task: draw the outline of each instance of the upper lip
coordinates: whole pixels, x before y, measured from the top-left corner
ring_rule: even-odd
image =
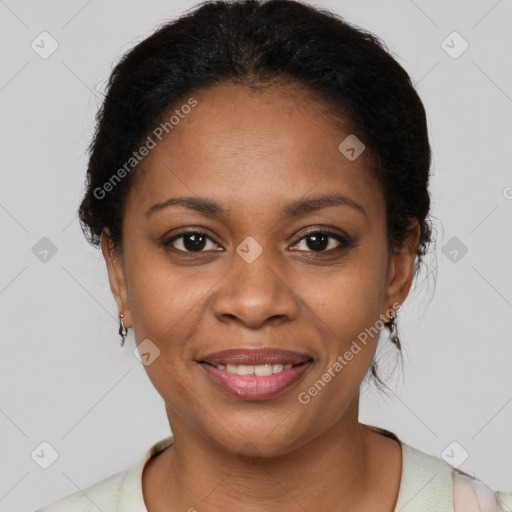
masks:
[[[266,363],[273,364],[300,364],[312,360],[311,357],[305,354],[293,351],[274,348],[260,348],[254,349],[239,348],[235,349],[229,349],[209,354],[198,361],[205,362],[215,366],[220,364],[245,365],[261,365]]]

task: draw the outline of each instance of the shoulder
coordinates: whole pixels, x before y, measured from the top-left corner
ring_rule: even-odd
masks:
[[[480,480],[449,464],[441,458],[425,453],[400,441],[403,453],[402,481],[396,510],[404,512],[411,510],[458,512],[512,512],[512,494],[494,490]]]
[[[402,451],[402,473],[396,510],[404,512],[416,512],[420,510],[427,512],[435,511],[440,512],[453,512],[453,494],[451,478],[451,467],[443,460],[419,450],[399,440]]]
[[[365,425],[371,429],[385,436],[392,438],[400,444],[402,452],[402,471],[398,497],[395,510],[401,512],[463,512],[512,512],[512,494],[492,489],[482,481],[453,466],[440,457],[434,456],[415,448],[403,441],[394,433],[378,427]]]
[[[84,489],[67,496],[35,512],[117,512],[121,510],[125,512],[147,512],[143,497],[142,486],[142,475],[145,464],[155,455],[173,443],[173,437],[171,436],[159,441],[149,448],[141,459],[133,466],[121,472],[112,475]]]
[[[480,480],[460,470],[453,468],[452,473],[455,511],[475,510],[485,512],[495,512],[499,511],[512,512],[512,494],[493,490]]]
[[[118,503],[120,490],[123,482],[129,470],[112,475],[90,486],[83,490],[78,491],[63,498],[37,511],[38,512],[96,512],[100,510],[103,512],[116,512]]]

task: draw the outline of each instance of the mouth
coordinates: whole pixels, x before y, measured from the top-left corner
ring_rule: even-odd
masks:
[[[268,376],[282,372],[282,371],[290,369],[295,366],[299,366],[291,363],[282,364],[276,363],[266,363],[255,365],[233,364],[225,364],[211,365],[220,370],[224,370],[229,373],[236,375],[254,375],[260,377]]]
[[[197,361],[203,368],[212,381],[223,390],[240,399],[253,400],[262,400],[271,398],[280,394],[299,380],[307,369],[311,366],[313,359],[308,355],[296,352],[278,349],[263,348],[261,349],[231,349],[211,354]]]

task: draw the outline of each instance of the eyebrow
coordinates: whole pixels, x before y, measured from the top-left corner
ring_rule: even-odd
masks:
[[[339,206],[346,206],[350,207],[366,216],[366,212],[362,206],[350,198],[337,194],[328,194],[310,198],[298,200],[287,205],[283,211],[283,217],[292,217],[301,215],[325,208]],[[180,206],[198,212],[212,215],[225,216],[230,213],[218,203],[210,199],[198,197],[174,197],[159,203],[154,204],[146,211],[145,216],[149,217],[154,213],[172,206]]]

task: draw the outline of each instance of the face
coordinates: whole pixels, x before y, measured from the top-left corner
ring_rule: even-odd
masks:
[[[122,249],[115,253],[105,235],[101,242],[108,268],[111,287],[127,326],[133,326],[137,344],[144,343],[147,375],[165,402],[172,432],[193,435],[233,452],[241,452],[247,441],[261,453],[273,456],[291,451],[336,428],[355,425],[359,387],[372,362],[383,317],[404,301],[410,287],[419,231],[417,224],[407,244],[395,254],[389,253],[386,239],[385,206],[382,190],[370,173],[367,152],[350,161],[337,147],[351,132],[340,128],[306,90],[273,86],[258,92],[236,85],[221,85],[194,95],[197,104],[147,155],[127,199],[123,221]],[[339,196],[327,202],[310,201],[323,196]],[[195,198],[196,202],[174,201],[178,198]],[[235,349],[248,349],[219,355],[215,353]],[[250,352],[254,349],[275,349],[267,352]]]

